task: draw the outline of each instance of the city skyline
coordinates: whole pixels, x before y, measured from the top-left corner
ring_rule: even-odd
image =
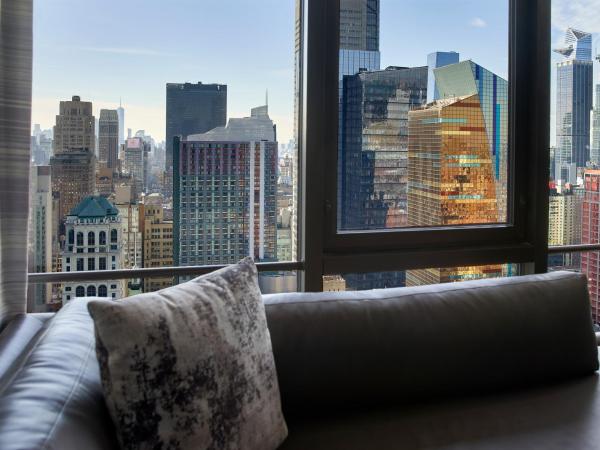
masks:
[[[298,167],[286,120],[294,119],[291,113],[281,123],[269,113],[279,105],[294,105],[294,90],[282,90],[252,102],[252,113],[236,111],[248,98],[231,94],[237,86],[264,97],[263,85],[270,85],[270,69],[280,63],[278,55],[268,51],[275,33],[262,43],[262,32],[247,39],[252,55],[237,56],[244,48],[230,36],[214,36],[210,44],[189,50],[192,43],[182,32],[175,36],[184,42],[178,51],[191,53],[164,64],[167,53],[140,47],[78,47],[89,58],[90,76],[84,77],[64,66],[62,83],[75,79],[75,94],[57,98],[61,114],[53,110],[55,155],[50,159],[53,193],[53,236],[62,247],[65,239],[64,222],[72,208],[86,195],[101,195],[113,201],[122,219],[122,267],[131,268],[152,264],[197,265],[233,262],[249,254],[260,261],[295,260],[294,248],[297,199],[294,171]],[[388,0],[342,0],[340,30],[339,212],[339,229],[366,230],[402,227],[502,223],[508,219],[508,97],[507,80],[508,2],[476,8],[474,0],[462,0],[453,13],[427,21],[434,31],[423,34],[423,22],[409,22],[399,29],[390,26],[395,6]],[[124,78],[123,87],[135,86],[133,93],[144,92],[149,102],[160,91],[163,114],[151,118],[159,121],[159,128],[139,119],[126,102],[119,111],[113,103],[109,111],[92,96],[84,96],[78,88],[106,89],[95,70],[103,57],[107,58],[105,81],[111,83],[110,60],[124,59],[123,74],[132,60],[138,72]],[[581,52],[592,66],[593,36],[570,28],[561,30],[563,39],[552,41],[564,59]],[[407,283],[403,272],[355,277],[343,274],[347,289],[397,286]],[[188,83],[185,74],[195,54],[217,50],[226,60],[227,78],[222,78],[222,59],[211,60],[206,73]],[[473,268],[410,280],[459,279],[500,274],[506,268],[493,266],[477,269]],[[32,146],[35,164],[44,164],[50,154],[42,130],[52,126],[42,122],[33,129]],[[552,199],[558,217],[577,210],[580,200],[560,197],[572,187],[559,182]],[[157,195],[156,211],[148,214],[148,226],[142,225],[146,195]],[[409,0],[402,7],[405,15],[422,13],[423,4]],[[554,63],[552,89],[567,98],[569,83],[558,84]],[[589,122],[588,105],[572,121],[572,128]],[[552,234],[559,240],[572,239],[563,224],[557,224]],[[117,149],[116,144],[126,130],[116,124],[124,114],[128,139]],[[72,270],[72,265],[55,259],[53,270]],[[94,139],[93,135],[110,121],[113,130]],[[582,170],[588,157],[581,150],[575,167]],[[447,26],[456,16],[464,23],[459,30]],[[139,13],[140,21],[157,6],[152,3]],[[442,146],[436,147],[430,137],[443,135]],[[171,150],[168,136],[183,137]],[[126,287],[131,294],[143,286],[136,282]],[[167,146],[157,145],[166,127]],[[209,4],[203,13],[213,13],[221,8]],[[121,28],[119,39],[127,39],[130,29]],[[567,46],[582,39],[586,42],[574,50]],[[85,65],[81,60],[68,56],[69,64]],[[148,48],[159,45],[154,37],[147,39]],[[405,47],[406,36],[419,37]],[[558,109],[556,94],[551,100],[553,109]],[[286,158],[278,158],[278,142]],[[580,183],[572,169],[571,183]],[[117,165],[107,164],[111,153]],[[583,130],[580,141],[591,133]],[[234,42],[237,53],[228,52]],[[60,8],[70,2],[58,0]],[[257,82],[255,72],[265,76]],[[497,13],[491,22],[487,14]],[[143,23],[150,30],[153,21]],[[95,175],[87,172],[95,165]],[[40,197],[40,205],[50,200]]]
[[[84,6],[70,0],[36,3],[36,16],[45,18],[34,23],[34,44],[33,121],[49,129],[56,113],[56,99],[78,95],[94,103],[94,115],[99,116],[99,109],[117,109],[121,97],[126,113],[126,127],[133,130],[144,129],[158,141],[164,140],[165,107],[164,86],[169,82],[195,82],[227,84],[229,91],[228,117],[243,117],[251,107],[262,102],[265,90],[269,90],[271,117],[278,126],[279,142],[286,142],[293,138],[294,3],[268,0],[250,6],[239,0],[202,3],[202,17],[213,17],[195,39],[187,40],[156,27],[169,18],[181,21],[183,26],[193,20],[193,14],[183,14],[180,7],[166,13],[157,1],[146,2],[143,9],[120,4],[112,8],[96,0],[91,0]],[[430,0],[448,13],[430,19],[440,32],[411,41],[411,46],[402,45],[406,37],[418,32],[419,22],[409,23],[399,33],[395,17],[422,13],[422,2],[411,0],[403,3],[401,7],[391,0],[381,0],[381,68],[396,64],[409,67],[426,65],[428,53],[441,50],[461,51],[461,59],[473,59],[502,76],[506,76],[508,40],[508,13],[506,5],[483,5],[473,0],[466,0],[450,8],[441,0]],[[231,18],[234,26],[238,21],[252,19],[257,25],[252,37],[226,36],[219,25],[233,5],[241,13]],[[137,16],[152,32],[147,34],[134,32],[136,27],[126,27],[113,11]],[[81,28],[81,39],[74,45],[71,38],[74,29],[56,31],[64,27],[64,17],[69,17],[69,27]],[[452,40],[442,35],[447,19],[462,25],[453,31]],[[209,40],[212,45],[200,45],[205,34],[218,37],[219,41]],[[79,24],[77,18],[85,16],[87,23]],[[81,69],[84,65],[93,69],[83,74]],[[188,1],[180,5],[195,9]],[[202,64],[204,59],[212,61],[210,65]],[[145,63],[148,70],[139,70]]]

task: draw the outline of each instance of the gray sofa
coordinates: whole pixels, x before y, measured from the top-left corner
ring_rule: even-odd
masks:
[[[551,274],[510,279],[477,281],[450,285],[362,292],[276,295],[264,296],[289,436],[282,449],[295,449],[600,449],[600,396],[597,343],[592,325],[585,277],[576,274],[561,272]],[[30,315],[14,320],[0,336],[0,449],[100,450],[117,448],[114,429],[104,403],[94,349],[93,325],[83,301],[74,301],[55,317]]]

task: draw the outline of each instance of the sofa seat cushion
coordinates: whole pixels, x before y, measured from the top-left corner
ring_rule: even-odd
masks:
[[[597,374],[571,381],[540,388],[461,400],[404,408],[335,416],[327,419],[322,417],[298,420],[288,417],[289,437],[280,450],[312,449],[347,450],[372,448],[380,450],[395,449],[459,449],[463,450],[510,449],[529,450],[600,449],[600,384]]]

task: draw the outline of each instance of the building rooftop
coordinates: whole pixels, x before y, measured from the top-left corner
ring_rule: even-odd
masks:
[[[265,141],[276,142],[276,137],[275,128],[273,123],[268,114],[268,105],[251,109],[251,116],[243,118],[231,118],[226,127],[218,127],[205,133],[192,135],[188,136],[187,141],[193,141],[216,142],[248,142]]]
[[[88,196],[83,200],[74,208],[70,211],[69,216],[76,216],[81,219],[86,218],[98,218],[110,216],[117,216],[119,213],[118,209],[105,198],[100,196]]]

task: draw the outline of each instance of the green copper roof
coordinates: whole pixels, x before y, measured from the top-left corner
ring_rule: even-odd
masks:
[[[119,213],[116,207],[113,206],[106,198],[99,196],[88,196],[83,200],[74,208],[70,212],[69,216],[76,216],[80,218],[97,218],[109,216],[117,216]]]

